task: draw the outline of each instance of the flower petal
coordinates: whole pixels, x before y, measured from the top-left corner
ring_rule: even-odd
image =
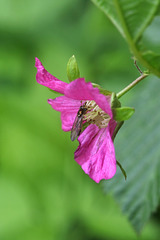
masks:
[[[68,83],[63,82],[58,79],[52,75],[44,68],[42,64],[38,58],[35,58],[35,66],[37,69],[36,79],[38,83],[47,87],[57,92],[64,94],[64,91],[65,89],[68,84]]]
[[[84,78],[79,78],[69,84],[68,85],[65,89],[64,94],[69,98],[81,100],[94,100],[103,111],[105,111],[112,119],[112,111],[110,105],[110,96],[107,96],[107,97],[100,93],[98,88],[94,88],[90,82],[85,82]]]
[[[61,96],[54,99],[48,99],[48,103],[51,104],[52,108],[56,110],[61,112],[62,129],[65,131],[70,131],[72,129],[73,123],[77,114],[78,111],[81,105],[81,102],[78,100],[70,99],[64,96]]]
[[[111,138],[113,134],[116,126],[117,124],[117,122],[112,118],[109,123],[108,128],[109,126],[109,131],[111,136]]]
[[[78,138],[79,144],[79,146],[75,153],[75,160],[76,160],[78,164],[80,164],[85,173],[89,175],[95,182],[99,183],[100,180],[105,179],[109,179],[113,177],[115,175],[116,171],[116,163],[115,152],[113,142],[109,131],[109,127],[100,129],[95,125],[90,124],[87,128],[86,128]]]

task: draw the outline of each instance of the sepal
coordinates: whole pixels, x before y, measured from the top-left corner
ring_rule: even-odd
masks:
[[[111,99],[111,108],[117,108],[121,107],[121,104],[116,95],[116,93],[112,92]]]
[[[120,169],[125,178],[125,181],[127,179],[127,175],[126,172],[122,166],[119,161],[116,160],[116,162]]]
[[[134,114],[135,110],[134,108],[128,107],[122,107],[118,108],[112,108],[112,111],[114,120],[119,122],[127,120]]]
[[[101,88],[100,85],[96,84],[97,83],[92,83],[92,85],[94,88],[98,88],[101,94],[105,95],[106,96],[110,95],[113,93],[111,91]]]

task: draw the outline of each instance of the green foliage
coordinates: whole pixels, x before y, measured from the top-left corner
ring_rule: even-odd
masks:
[[[158,109],[159,101],[159,92],[160,84],[159,79],[153,79],[155,80],[145,84],[145,88],[137,93],[138,97],[133,98],[133,103],[136,108],[136,114],[132,117],[130,121],[125,123],[116,139],[116,147],[117,157],[125,169],[127,174],[127,179],[124,183],[120,171],[115,176],[112,181],[106,181],[103,183],[105,191],[113,193],[122,210],[131,222],[137,232],[140,232],[146,223],[153,211],[155,211],[158,205],[160,198],[160,189],[159,185],[160,181],[160,150],[159,146],[160,138],[160,124],[159,126],[160,113]]]
[[[160,4],[159,0],[148,1],[144,0],[133,0],[135,1],[129,0],[92,0],[107,16],[112,22],[116,27],[127,42],[133,54],[140,62],[144,66],[153,73],[160,77],[160,53],[152,52],[151,49],[146,49],[143,44],[143,34],[148,25],[150,24],[153,19],[159,12],[159,4]]]

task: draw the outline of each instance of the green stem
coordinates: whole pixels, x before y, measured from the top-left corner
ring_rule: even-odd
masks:
[[[136,85],[150,74],[143,74],[135,80],[130,84],[118,93],[116,95],[118,99],[124,95],[125,94]]]

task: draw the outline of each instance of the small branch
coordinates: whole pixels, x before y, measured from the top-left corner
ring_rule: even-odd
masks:
[[[125,88],[118,93],[116,95],[118,99],[124,95],[125,94],[136,85],[150,74],[145,74],[141,73],[143,74],[135,80]]]
[[[143,73],[138,66],[136,60],[134,60],[134,63],[136,67],[140,73],[140,75],[143,75]]]

